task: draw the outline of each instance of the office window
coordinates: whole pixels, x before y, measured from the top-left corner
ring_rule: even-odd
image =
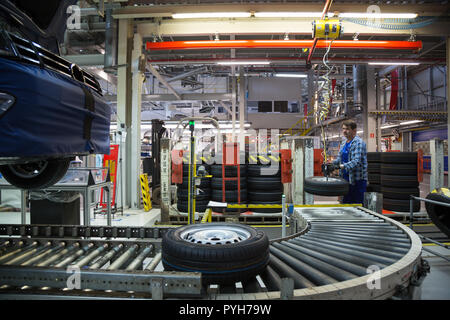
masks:
[[[272,112],[272,101],[258,101],[258,112]]]
[[[274,101],[274,111],[277,112],[288,112],[288,101]]]

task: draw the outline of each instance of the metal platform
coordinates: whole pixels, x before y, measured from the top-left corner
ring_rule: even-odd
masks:
[[[226,286],[212,285],[202,286],[200,273],[155,271],[159,256],[161,236],[169,227],[98,227],[76,226],[34,226],[16,225],[0,226],[0,299],[27,297],[33,298],[54,297],[73,299],[90,297],[103,298],[133,298],[246,299],[385,299],[394,296],[410,297],[426,273],[426,267],[421,258],[422,245],[418,236],[407,227],[398,222],[363,208],[308,208],[297,208],[289,221],[291,231],[286,238],[272,240],[270,246],[271,259],[265,271],[253,279]],[[78,276],[79,288],[68,289],[69,282]],[[150,266],[146,266],[143,262],[150,260]]]

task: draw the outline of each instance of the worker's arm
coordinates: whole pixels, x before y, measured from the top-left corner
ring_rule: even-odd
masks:
[[[353,169],[359,164],[361,163],[362,159],[362,154],[366,152],[366,148],[365,144],[361,141],[354,141],[357,142],[353,150],[351,150],[351,158],[352,160],[344,164],[340,165],[342,166],[343,165],[343,169],[349,171]]]
[[[343,145],[341,145],[340,148],[337,158],[331,162],[332,164],[337,165],[341,164],[342,159]]]

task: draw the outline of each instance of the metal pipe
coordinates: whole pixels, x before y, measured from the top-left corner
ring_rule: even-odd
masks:
[[[160,262],[162,257],[162,255],[160,251],[153,259],[149,265],[147,266],[146,270],[153,271]]]
[[[93,247],[94,245],[93,243],[89,243],[89,244],[85,246],[71,255],[64,259],[60,262],[55,265],[56,268],[64,267],[69,264],[77,258],[84,254],[85,253]]]
[[[44,245],[40,247],[33,248],[22,253],[10,260],[3,264],[6,265],[10,265],[17,264],[21,263],[24,259],[26,259],[31,255],[41,252],[43,250],[44,250],[50,246],[51,246],[51,242],[49,241]]]
[[[251,48],[259,48],[263,49],[272,48],[291,48],[295,49],[312,47],[316,41],[316,48],[328,48],[330,44],[331,40],[247,40],[214,40],[212,41],[178,41],[156,42],[146,42],[146,50],[176,50],[199,49],[228,49]],[[422,41],[387,41],[365,40],[334,40],[331,44],[331,48],[336,49],[354,49],[377,50],[418,50],[422,48]],[[152,63],[155,61],[148,61]],[[243,59],[237,59],[240,61]]]
[[[74,264],[71,264],[74,266],[81,267],[87,264],[91,261],[107,248],[108,248],[109,245],[106,243],[104,244],[93,251],[85,257],[83,258],[79,261]]]
[[[268,264],[263,273],[263,279],[264,283],[269,291],[280,291],[281,287],[281,279],[279,275],[274,271],[270,265],[269,266]]]
[[[89,269],[98,269],[100,268],[113,258],[123,247],[123,244],[120,244],[116,246],[105,255],[89,267]]]
[[[418,197],[412,196],[410,196],[412,200],[413,199],[418,200],[434,204],[442,206],[450,207],[450,203],[446,203],[432,200]]]
[[[270,253],[277,256],[281,260],[288,265],[301,274],[302,274],[307,278],[311,280],[315,285],[325,285],[338,282],[337,280],[327,275],[322,272],[315,269],[301,261],[298,260],[286,253],[275,247],[273,245],[269,246]]]
[[[65,242],[60,242],[59,244],[53,247],[48,249],[41,253],[26,261],[21,264],[21,266],[27,266],[31,265],[37,261],[38,261],[52,253],[59,250],[64,247],[65,247]]]
[[[366,269],[358,265],[348,262],[336,259],[328,255],[305,248],[295,244],[290,241],[284,241],[283,244],[304,254],[314,257],[330,264],[333,264],[342,269],[359,276],[363,276],[367,274]]]
[[[450,259],[447,257],[439,253],[434,251],[427,248],[423,248],[425,247],[421,248],[425,251],[429,252],[444,259],[448,261],[450,261]]]
[[[79,243],[75,243],[70,246],[64,249],[57,253],[58,254],[53,255],[46,260],[43,261],[35,265],[38,267],[44,267],[49,265],[53,263],[59,259],[67,254],[69,254],[76,249],[79,248],[80,244]]]
[[[434,240],[427,237],[425,237],[421,235],[419,235],[420,238],[433,243],[437,245],[441,246],[447,249],[449,249],[450,248],[449,246]]]
[[[302,247],[306,247],[307,248],[324,254],[329,255],[348,262],[365,267],[367,267],[378,263],[373,260],[364,258],[353,254],[350,254],[335,250],[331,250],[320,246],[316,246],[315,243],[307,242],[303,240],[303,241],[296,239],[292,239],[291,241],[296,244]],[[378,265],[382,266],[386,266],[386,264],[378,264]]]
[[[124,253],[113,262],[107,269],[108,270],[116,270],[120,268],[133,254],[136,250],[137,250],[138,246],[137,244],[134,244]]]
[[[394,259],[380,256],[372,254],[360,252],[353,250],[346,249],[339,246],[338,244],[334,245],[327,244],[323,243],[318,243],[314,241],[305,239],[300,240],[305,241],[315,245],[316,246],[320,246],[326,249],[340,252],[357,256],[362,258],[369,259],[375,262],[379,263],[383,263],[388,265],[396,262],[398,260]]]
[[[358,276],[347,271],[313,257],[303,254],[289,247],[282,243],[273,243],[272,245],[309,266],[314,268],[335,279],[340,281],[344,281],[356,278]]]
[[[4,247],[7,247],[10,243],[9,239],[8,241],[6,241],[0,244],[0,249],[3,250],[4,250]]]
[[[21,241],[18,245],[19,248],[7,253],[4,255],[0,257],[0,264],[7,260],[13,256],[20,253],[21,252],[32,248],[38,245],[38,242],[34,242],[30,245],[26,247],[22,248],[21,247],[25,244],[22,242]]]
[[[138,256],[130,263],[126,269],[127,270],[133,270],[137,269],[140,264],[142,267],[142,261],[149,255],[153,248],[153,244],[149,246],[144,248]]]
[[[163,84],[164,84],[171,93],[175,95],[178,100],[182,100],[182,98],[174,88],[165,80],[153,66],[152,64],[148,63],[147,65],[152,74]]]
[[[294,288],[298,289],[310,287],[314,287],[315,284],[296,271],[288,265],[274,255],[272,253],[270,256],[269,264],[280,276],[292,278],[294,281]],[[280,281],[280,287],[281,285],[281,279]]]

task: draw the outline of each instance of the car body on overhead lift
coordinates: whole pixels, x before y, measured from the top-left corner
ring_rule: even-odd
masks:
[[[63,37],[67,18],[66,11],[69,5],[74,4],[75,0],[53,1],[33,1],[11,0],[0,3],[0,172],[9,183],[23,189],[39,189],[51,186],[63,177],[75,156],[94,154],[108,154],[110,146],[110,107],[103,98],[101,88],[95,77],[59,55],[58,43]]]

